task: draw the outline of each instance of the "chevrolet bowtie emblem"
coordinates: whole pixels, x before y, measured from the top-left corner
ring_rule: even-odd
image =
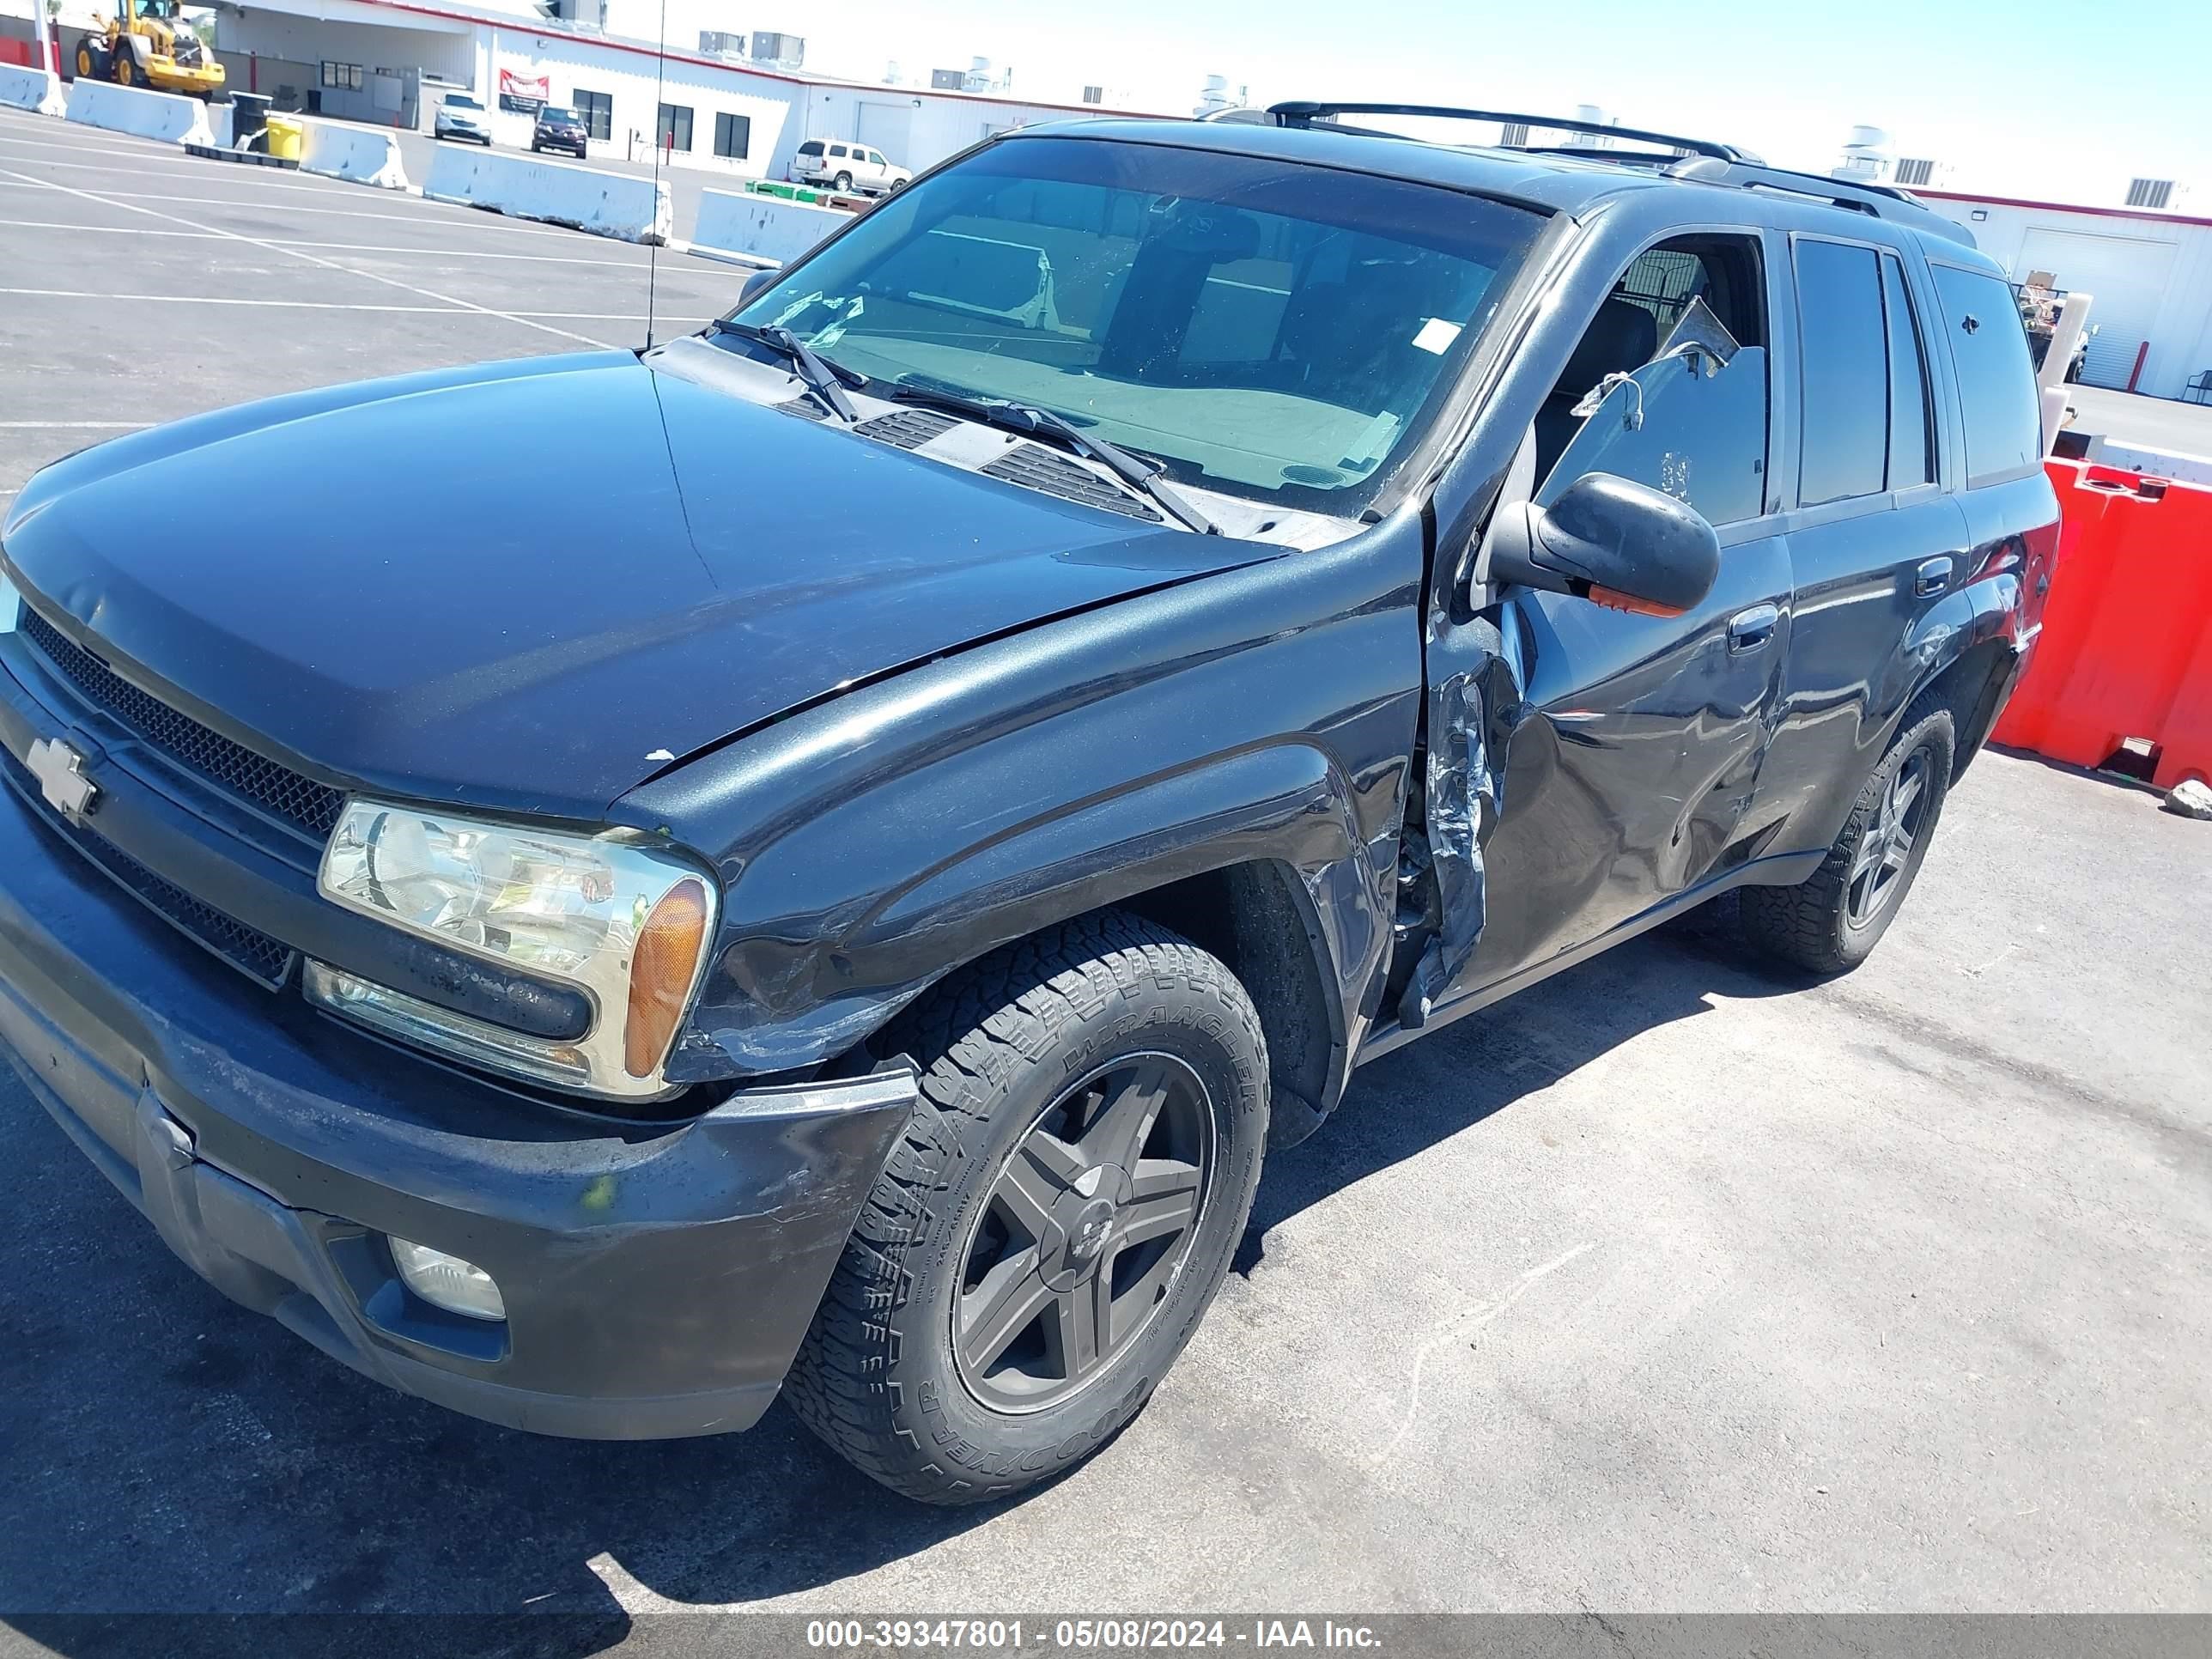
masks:
[[[38,781],[46,800],[70,818],[81,818],[89,811],[100,792],[98,786],[81,775],[85,757],[69,744],[58,738],[40,740],[33,744],[27,757],[27,769]]]

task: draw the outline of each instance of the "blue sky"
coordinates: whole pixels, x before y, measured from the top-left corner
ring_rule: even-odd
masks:
[[[2130,175],[2195,179],[2190,208],[2212,213],[2212,0],[2140,0],[2104,9],[2016,0],[1835,0],[1819,5],[1750,0],[1381,0],[1364,5],[1316,0],[828,0],[779,19],[775,3],[746,9],[745,27],[780,27],[807,36],[809,67],[873,80],[894,58],[910,77],[982,55],[1014,69],[1017,91],[1037,99],[1073,98],[1083,82],[1103,83],[1151,108],[1189,108],[1207,71],[1249,85],[1255,100],[1334,94],[1565,111],[1595,102],[1630,124],[1728,139],[1783,163],[1825,168],[1834,163],[1846,128],[1861,122],[1888,129],[1899,153],[1952,161],[1960,185],[2117,204]]]

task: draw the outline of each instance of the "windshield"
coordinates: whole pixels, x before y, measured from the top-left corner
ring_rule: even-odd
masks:
[[[562,107],[546,106],[542,112],[540,119],[547,122],[575,123],[580,118],[573,110]]]
[[[482,107],[471,97],[458,95],[449,95],[444,101],[446,107],[468,111],[479,111]]]
[[[749,325],[786,326],[835,364],[866,375],[1049,409],[1114,443],[1163,463],[1176,482],[1334,514],[1356,514],[1403,453],[1494,307],[1506,278],[1544,221],[1536,212],[1424,185],[1152,144],[1043,137],[1004,141],[899,194],[731,315]]]

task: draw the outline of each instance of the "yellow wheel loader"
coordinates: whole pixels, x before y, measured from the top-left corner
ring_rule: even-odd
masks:
[[[223,88],[226,72],[181,15],[181,0],[117,0],[118,12],[99,29],[80,38],[76,49],[76,76],[209,99]]]

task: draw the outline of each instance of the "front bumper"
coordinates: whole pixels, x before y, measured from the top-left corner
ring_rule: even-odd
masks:
[[[214,963],[87,860],[44,806],[0,787],[0,1049],[29,1091],[188,1265],[234,1300],[276,1318],[338,1361],[400,1390],[512,1428],[593,1438],[660,1437],[743,1430],[773,1401],[867,1191],[915,1099],[911,1072],[749,1091],[682,1125],[637,1125],[566,1113],[392,1048]],[[408,1238],[477,1261],[499,1281],[508,1317],[494,1324],[444,1313],[407,1292],[392,1271],[386,1236]]]

